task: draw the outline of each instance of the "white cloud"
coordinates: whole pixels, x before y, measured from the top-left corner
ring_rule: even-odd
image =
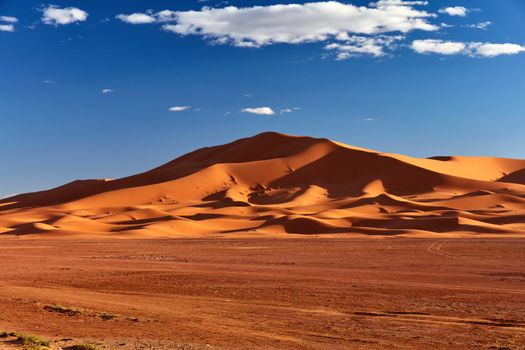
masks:
[[[182,112],[190,109],[192,107],[188,106],[174,106],[168,109],[170,110],[168,111],[173,112]]]
[[[465,17],[469,11],[467,8],[460,6],[455,6],[453,7],[449,7],[443,8],[439,10],[439,13],[442,13],[447,14],[451,16],[456,16]]]
[[[116,18],[121,20],[122,21],[131,24],[147,24],[152,23],[156,21],[156,18],[150,15],[151,14],[139,13],[135,13],[128,15],[120,14],[116,16]]]
[[[88,13],[78,8],[74,7],[60,8],[56,6],[52,5],[44,9],[43,12],[42,22],[49,25],[54,25],[54,26],[71,24],[77,22],[85,22],[88,16]]]
[[[52,80],[44,80],[43,83],[46,84],[53,84],[56,82]]]
[[[19,20],[15,17],[9,16],[0,16],[0,22],[15,23],[19,22],[17,21]]]
[[[384,49],[393,47],[395,42],[406,38],[402,35],[394,36],[379,35],[374,37],[355,36],[349,36],[346,34],[340,35],[335,39],[343,41],[345,43],[332,43],[325,46],[325,49],[330,50],[337,50],[336,60],[342,60],[361,55],[370,55],[376,57],[381,57],[385,55]]]
[[[461,42],[455,42],[439,40],[431,39],[427,39],[425,40],[417,40],[413,41],[411,47],[415,52],[420,53],[433,53],[445,55],[451,55],[460,54],[464,52],[466,48],[465,44]]]
[[[151,10],[149,10],[144,13],[133,13],[128,15],[124,14],[117,14],[116,18],[124,22],[131,24],[148,24],[156,22],[162,23],[175,21],[176,19],[177,12],[169,10],[165,10],[155,13]]]
[[[509,55],[518,54],[525,51],[525,47],[517,44],[506,43],[498,44],[491,43],[469,42],[468,43],[429,39],[424,40],[417,40],[413,41],[411,47],[415,52],[424,54],[427,53],[432,53],[446,55],[459,55],[457,54],[467,55],[473,57],[495,57],[501,55]]]
[[[156,17],[158,22],[171,22],[176,21],[177,17],[177,12],[168,10],[164,10],[155,14]]]
[[[451,28],[456,26],[449,24],[445,23],[441,23],[440,26],[443,28]]]
[[[10,24],[0,24],[0,31],[7,32],[14,32],[15,28],[14,29],[14,25]]]
[[[260,115],[273,115],[276,113],[269,107],[258,107],[256,108],[245,108],[241,110],[244,113],[248,113]]]
[[[204,7],[200,10],[186,11],[178,11],[164,10],[156,13],[150,10],[145,12],[116,16],[122,21],[133,24],[146,23],[162,23],[163,30],[181,35],[198,35],[214,44],[228,44],[240,47],[260,47],[279,43],[296,44],[312,42],[324,42],[324,47],[327,53],[322,57],[333,56],[337,61],[359,56],[384,57],[399,46],[400,42],[405,40],[408,33],[417,30],[430,32],[453,26],[445,23],[437,24],[430,23],[437,15],[416,7],[428,5],[428,1],[382,0],[370,3],[367,7],[335,1],[308,2],[301,4],[285,4],[245,7],[228,6],[221,8]],[[436,39],[413,40],[410,46],[417,53],[431,53],[445,55],[466,55],[474,57],[491,57],[522,52],[523,47],[515,44],[501,44],[466,42]],[[470,9],[460,6],[440,8],[439,12],[453,16],[464,16],[477,9]],[[487,21],[461,27],[485,29],[493,23]]]
[[[501,55],[512,55],[520,53],[525,51],[525,47],[520,45],[507,43],[502,44],[484,43],[482,44],[476,43],[473,44],[474,49],[474,53],[478,56],[487,57],[493,57]]]
[[[101,92],[104,94],[113,93],[115,90],[108,88],[104,88],[106,89],[102,89]]]
[[[7,16],[0,16],[0,22],[4,22],[5,23],[0,23],[0,32],[14,32],[15,30],[14,23],[17,23],[18,21],[19,20],[15,17]]]
[[[199,11],[188,11],[172,12],[169,17],[175,23],[163,25],[164,30],[184,35],[200,35],[213,40],[214,43],[224,44],[228,43],[241,47],[258,47],[279,43],[286,43],[295,44],[307,42],[317,42],[335,38],[339,35],[358,34],[376,34],[394,32],[401,32],[405,33],[415,30],[433,31],[438,30],[438,26],[428,23],[427,19],[434,16],[428,12],[416,9],[413,5],[423,5],[427,2],[416,1],[382,0],[367,7],[341,3],[336,1],[315,2],[302,4],[259,6],[240,8],[233,6],[222,8],[214,8],[206,7]]]
[[[279,114],[283,115],[283,114],[287,113],[291,113],[299,110],[301,109],[298,107],[294,107],[292,108],[286,108],[280,109]]]
[[[465,27],[478,29],[485,30],[493,23],[491,21],[487,21],[485,22],[481,22],[473,24],[467,25]]]

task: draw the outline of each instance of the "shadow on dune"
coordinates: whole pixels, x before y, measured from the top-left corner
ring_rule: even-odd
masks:
[[[525,185],[525,169],[522,169],[507,175],[499,179],[498,182],[503,182],[521,184]]]

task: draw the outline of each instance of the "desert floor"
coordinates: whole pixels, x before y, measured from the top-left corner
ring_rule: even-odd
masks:
[[[523,349],[525,345],[525,239],[471,238],[463,239],[361,238],[215,238],[138,240],[66,239],[15,237],[0,237],[0,330],[29,333],[50,340],[53,348],[67,348],[77,344],[93,344],[106,349],[385,349]],[[20,349],[13,337],[0,338],[0,349]]]

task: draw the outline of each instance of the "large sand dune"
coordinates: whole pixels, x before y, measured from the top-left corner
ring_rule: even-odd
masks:
[[[109,237],[194,236],[222,233],[231,235],[246,234],[325,234],[414,235],[418,236],[483,234],[516,235],[525,232],[525,160],[473,157],[437,157],[422,159],[367,150],[324,139],[291,136],[275,133],[265,133],[224,145],[196,150],[150,171],[117,180],[90,180],[76,181],[54,189],[15,196],[0,201],[0,234],[104,235]]]

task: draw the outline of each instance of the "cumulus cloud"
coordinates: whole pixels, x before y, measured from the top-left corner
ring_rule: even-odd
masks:
[[[360,56],[379,57],[387,56],[395,49],[401,46],[400,41],[405,41],[409,33],[417,30],[429,32],[453,26],[445,23],[431,23],[438,16],[419,7],[428,5],[428,1],[390,0],[381,0],[372,2],[367,6],[359,6],[334,0],[291,4],[264,5],[247,7],[228,6],[224,7],[204,7],[200,10],[184,11],[165,10],[158,12],[148,11],[126,15],[122,14],[116,17],[123,21],[134,24],[156,23],[162,25],[163,30],[184,36],[193,35],[202,37],[212,44],[227,44],[239,47],[256,48],[276,44],[298,44],[316,42],[323,42],[325,51],[322,57],[333,57],[338,61]],[[418,53],[430,53],[446,55],[456,55],[460,54],[481,57],[492,57],[505,54],[513,54],[521,52],[522,46],[514,44],[500,44],[451,41],[436,39],[414,40],[411,45],[412,50]],[[452,16],[466,16],[469,12],[477,10],[459,6],[441,8],[438,12]],[[490,21],[461,26],[482,29],[488,28],[492,23]]]
[[[115,90],[108,88],[104,88],[106,89],[102,89],[101,92],[104,94],[113,93]]]
[[[9,16],[0,16],[0,22],[15,23],[19,22],[17,21],[19,20],[15,17]]]
[[[244,113],[248,113],[260,115],[273,115],[276,113],[269,107],[257,107],[255,108],[245,108],[241,110]]]
[[[466,49],[466,45],[464,43],[431,39],[427,39],[423,40],[417,40],[413,41],[411,47],[415,52],[420,53],[432,53],[446,55],[454,55],[463,53]]]
[[[183,11],[171,13],[170,17],[174,23],[166,24],[162,27],[167,31],[183,35],[200,35],[213,40],[214,43],[224,44],[228,43],[241,47],[258,47],[278,43],[286,43],[293,44],[324,41],[341,35],[358,34],[366,34],[370,35],[383,33],[398,32],[407,33],[414,30],[434,31],[440,28],[429,23],[428,19],[434,16],[428,12],[416,9],[413,5],[423,5],[427,2],[417,1],[382,0],[372,4],[368,7],[346,4],[335,1],[316,2],[301,4],[296,4],[261,6],[242,8],[231,6],[223,8],[214,8],[206,7],[199,11]]]
[[[192,107],[188,106],[172,106],[174,107],[170,107],[169,110],[171,112],[182,112],[190,109]]]
[[[453,7],[449,7],[443,8],[439,10],[439,13],[447,14],[451,16],[456,16],[465,17],[467,14],[469,10],[467,8],[460,6],[455,6]]]
[[[116,18],[124,22],[131,24],[148,24],[156,22],[160,23],[171,22],[176,21],[177,16],[177,12],[169,10],[165,10],[155,13],[151,10],[149,10],[144,13],[120,14],[117,15]]]
[[[143,13],[134,13],[129,15],[121,14],[117,15],[116,18],[126,23],[133,24],[147,24],[152,23],[156,21],[155,17],[149,14]]]
[[[465,43],[461,42],[447,41],[431,39],[424,40],[417,40],[413,41],[411,47],[415,52],[423,54],[432,53],[446,55],[467,55],[473,57],[494,57],[502,55],[511,55],[518,54],[525,51],[525,47],[517,44],[505,43],[491,43],[469,42]]]
[[[18,19],[15,17],[7,16],[0,16],[0,31],[3,32],[14,32],[15,28],[14,23],[18,23]]]
[[[54,26],[71,24],[77,22],[82,22],[87,21],[88,13],[78,8],[74,7],[59,8],[59,7],[52,5],[43,10],[42,22],[49,25],[54,25]]]
[[[391,47],[394,41],[399,40],[399,35],[386,35],[390,33],[407,33],[415,30],[432,31],[438,30],[439,26],[431,24],[428,20],[436,16],[414,6],[427,5],[426,1],[381,0],[367,6],[357,6],[336,1],[326,1],[297,4],[258,6],[240,8],[233,6],[218,8],[205,7],[197,11],[174,11],[166,10],[155,13],[148,11],[142,14],[120,15],[116,17],[131,23],[163,23],[162,28],[166,31],[182,35],[200,35],[214,44],[229,44],[239,47],[260,47],[279,43],[296,44],[329,40],[333,43],[324,47],[334,53],[335,58],[340,60],[362,55],[377,57],[385,55],[385,50]],[[145,21],[128,21],[131,16]]]
[[[7,32],[14,32],[15,29],[13,24],[0,24],[0,31]]]
[[[177,12],[175,11],[168,10],[164,10],[155,14],[156,17],[158,22],[172,22],[177,20]]]
[[[479,56],[488,57],[493,57],[501,55],[512,55],[520,53],[525,51],[525,47],[520,45],[507,43],[501,44],[485,43],[481,44],[475,43],[472,45],[474,46],[475,54]]]

